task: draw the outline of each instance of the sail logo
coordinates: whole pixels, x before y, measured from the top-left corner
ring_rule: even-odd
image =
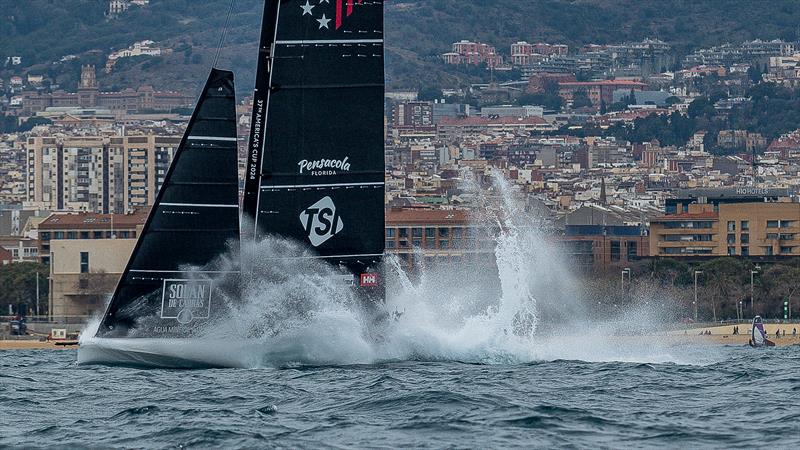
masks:
[[[301,212],[299,218],[312,246],[317,247],[327,241],[335,235],[342,231],[343,227],[343,223],[331,198],[326,196],[307,208]]]
[[[344,159],[322,159],[311,161],[305,159],[298,162],[299,174],[308,173],[313,176],[318,176],[333,175],[337,174],[339,170],[344,171],[349,171],[350,169],[349,157],[345,157]]]
[[[196,319],[206,319],[210,317],[212,281],[206,280],[164,279],[162,294],[161,319],[175,319],[181,324],[187,324]]]
[[[311,4],[311,0],[300,0],[301,16],[309,15],[317,22],[319,30],[326,29],[330,30],[332,25],[336,31],[342,27],[344,18],[349,17],[353,14],[356,6],[360,6],[364,4],[364,0],[335,0],[335,6],[330,3],[331,0],[319,0],[317,4]],[[326,13],[331,13],[330,6],[334,6],[333,15],[329,18]],[[318,7],[321,13],[319,18],[313,8]],[[327,3],[327,8],[322,5]],[[329,23],[333,20],[333,24]]]
[[[361,273],[360,276],[360,287],[373,287],[378,286],[379,282],[378,281],[378,273]]]

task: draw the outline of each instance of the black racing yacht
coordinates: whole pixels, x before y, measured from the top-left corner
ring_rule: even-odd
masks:
[[[244,193],[240,207],[234,78],[230,71],[212,69],[184,135],[131,256],[94,336],[82,341],[78,363],[113,363],[168,366],[207,365],[203,358],[205,342],[197,345],[198,330],[227,312],[223,298],[235,297],[236,287],[216,280],[233,280],[251,269],[252,261],[222,259],[220,255],[242,255],[238,247],[252,245],[269,236],[290,239],[308,247],[309,254],[349,273],[358,298],[373,305],[383,301],[384,289],[380,268],[384,248],[383,55],[383,3],[370,0],[266,0],[261,33],[250,135],[246,155]],[[237,365],[218,357],[212,365]],[[271,254],[258,255],[259,262],[269,261]]]

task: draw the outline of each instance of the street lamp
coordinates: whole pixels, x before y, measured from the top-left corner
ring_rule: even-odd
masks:
[[[757,269],[760,269],[760,266],[756,266],[756,270],[750,270],[750,274],[751,306],[751,314],[755,315],[754,304],[754,275],[760,272]]]
[[[629,268],[624,268],[621,272],[621,286],[623,298],[625,293],[624,282],[625,276],[627,273],[629,282],[630,284],[630,281],[631,269]]]
[[[697,291],[698,285],[698,275],[704,272],[696,269],[694,272],[694,300],[693,304],[694,308],[694,319],[696,323],[698,319],[698,289]]]

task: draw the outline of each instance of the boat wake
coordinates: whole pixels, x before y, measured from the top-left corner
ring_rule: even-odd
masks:
[[[237,283],[244,286],[242,298],[224,298],[228,313],[200,328],[192,339],[94,339],[94,322],[82,335],[79,361],[175,367],[217,366],[242,367],[367,364],[403,360],[458,361],[473,363],[527,363],[536,361],[565,359],[591,361],[664,362],[699,364],[714,362],[713,355],[693,356],[653,338],[617,336],[634,321],[642,331],[659,321],[658,312],[629,309],[624,316],[601,323],[589,320],[584,306],[593,294],[583,292],[581,283],[573,276],[557,245],[548,238],[542,216],[519,201],[515,191],[504,179],[497,177],[492,190],[471,189],[484,214],[472,218],[472,225],[479,231],[472,257],[406,268],[397,257],[386,258],[387,297],[385,304],[373,309],[360,304],[351,286],[341,281],[348,275],[310,256],[301,245],[273,237],[242,251],[242,257],[254,262],[257,269],[251,275],[232,279],[221,276],[214,279],[215,284]],[[494,251],[479,252],[488,244]],[[273,255],[268,259],[258,260],[264,254]]]

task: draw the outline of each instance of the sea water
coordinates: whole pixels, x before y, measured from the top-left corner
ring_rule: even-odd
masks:
[[[222,299],[230,313],[197,332],[203,344],[185,348],[161,342],[150,351],[172,350],[208,365],[234,366],[238,369],[169,370],[77,365],[75,351],[10,351],[0,353],[0,445],[31,447],[204,447],[241,446],[441,447],[570,446],[586,447],[765,446],[800,446],[797,399],[800,394],[799,348],[758,349],[694,345],[675,345],[658,337],[656,330],[674,318],[662,291],[653,291],[640,302],[599,320],[586,306],[600,299],[575,277],[539,218],[502,178],[497,178],[492,190],[468,189],[481,212],[472,219],[494,242],[494,257],[407,269],[397,260],[388,260],[386,310],[399,318],[374,322],[335,269],[304,256],[306,249],[275,238],[243,250],[243,256],[259,266],[252,276],[239,281],[245,288],[241,298]],[[94,322],[81,341],[91,346]]]
[[[249,369],[170,370],[76,365],[74,351],[0,351],[0,447],[45,448],[156,448],[367,447],[500,448],[505,447],[662,448],[797,448],[800,444],[800,374],[800,346],[756,350],[744,347],[678,346],[665,353],[626,354],[621,362],[612,357],[590,361],[551,358],[522,363],[486,363],[413,360],[351,365],[290,365]]]

